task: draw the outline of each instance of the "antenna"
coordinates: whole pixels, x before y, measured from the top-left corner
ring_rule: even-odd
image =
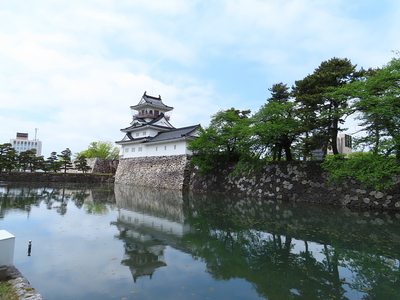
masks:
[[[38,128],[35,128],[35,139],[34,139],[36,142],[37,138],[37,134]]]

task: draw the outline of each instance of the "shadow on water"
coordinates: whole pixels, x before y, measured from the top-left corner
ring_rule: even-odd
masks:
[[[242,279],[249,283],[262,299],[399,299],[400,287],[400,215],[386,212],[356,212],[345,209],[288,203],[187,193],[171,190],[160,190],[119,185],[103,187],[29,187],[25,186],[0,187],[0,216],[4,218],[13,210],[25,211],[28,215],[31,208],[45,202],[47,209],[54,209],[61,215],[68,214],[68,205],[72,204],[90,214],[107,214],[111,206],[116,207],[117,219],[110,224],[117,229],[116,239],[123,241],[124,257],[120,263],[130,269],[134,283],[140,278],[152,278],[159,268],[167,268],[171,263],[166,260],[165,254],[167,247],[172,247],[205,264],[207,273],[217,282]],[[225,298],[235,298],[233,293]]]

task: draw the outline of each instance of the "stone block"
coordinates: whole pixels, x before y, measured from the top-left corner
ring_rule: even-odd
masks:
[[[7,267],[5,266],[0,266],[0,281],[2,281],[6,280],[7,274]]]

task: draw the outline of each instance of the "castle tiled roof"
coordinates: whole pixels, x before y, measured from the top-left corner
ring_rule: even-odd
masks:
[[[191,137],[194,132],[200,127],[199,123],[198,125],[195,125],[181,128],[177,128],[169,131],[159,133],[154,137],[147,141],[149,142],[157,142],[182,138],[187,137]]]
[[[173,109],[173,107],[168,106],[163,103],[160,95],[157,97],[151,96],[149,95],[145,92],[140,101],[139,104],[131,106],[131,107],[129,108],[138,110],[143,106],[150,105],[156,107],[157,107],[165,111],[168,111]]]
[[[194,125],[186,127],[180,128],[176,128],[163,132],[159,132],[156,136],[152,137],[147,137],[133,138],[130,132],[129,131],[126,135],[126,139],[117,142],[115,143],[121,144],[134,142],[149,143],[156,143],[169,140],[174,140],[193,137],[193,135],[200,126],[200,124],[196,125]]]
[[[121,129],[122,132],[125,132],[130,131],[139,127],[142,127],[147,125],[151,125],[157,127],[161,128],[159,129],[166,128],[172,128],[170,127],[169,127],[157,125],[157,122],[164,118],[164,114],[162,112],[158,117],[148,122],[143,118],[135,118],[135,122],[137,122],[128,127]]]

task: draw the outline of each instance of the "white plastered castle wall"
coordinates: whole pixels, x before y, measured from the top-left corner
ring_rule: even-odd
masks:
[[[178,155],[187,154],[189,155],[193,153],[187,149],[188,143],[186,140],[179,140],[181,141],[174,140],[176,141],[167,142],[163,141],[162,143],[140,143],[128,144],[122,145],[121,154],[121,158],[130,158],[148,156],[163,156]]]

